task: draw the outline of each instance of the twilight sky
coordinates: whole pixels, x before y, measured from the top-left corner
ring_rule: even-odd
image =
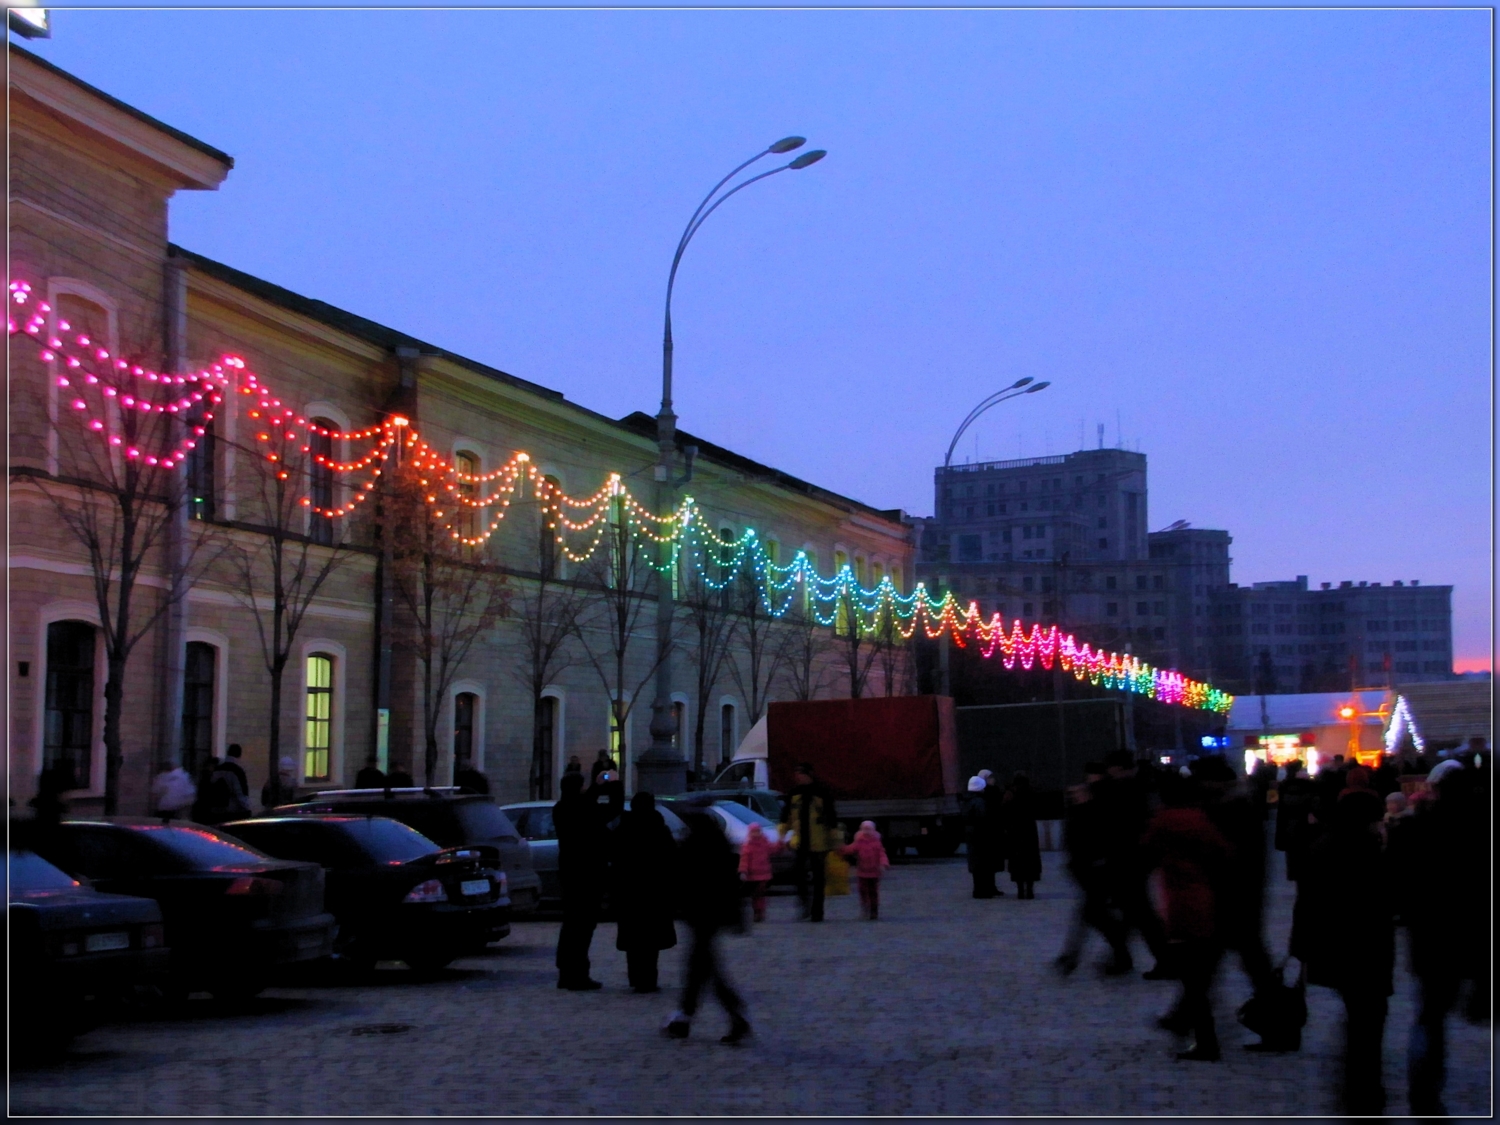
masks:
[[[991,459],[1068,452],[1106,436],[1149,454],[1152,529],[1179,519],[1231,531],[1236,582],[1295,577],[1454,584],[1458,667],[1489,667],[1491,570],[1490,14],[1482,11],[818,12],[254,12],[54,10],[54,39],[25,45],[80,77],[235,156],[238,166],[219,193],[185,193],[174,202],[171,237],[193,250],[545,385],[605,414],[657,409],[661,303],[670,254],[687,216],[717,178],[771,140],[795,132],[831,153],[821,164],[750,187],[711,218],[685,258],[674,303],[677,408],[682,428],[875,505],[931,513],[931,474],[961,418],[983,396],[1025,374],[1054,386],[991,412],[964,440],[959,456]]]

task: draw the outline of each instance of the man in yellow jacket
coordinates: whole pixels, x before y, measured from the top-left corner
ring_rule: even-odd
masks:
[[[781,824],[784,831],[791,831],[795,840],[795,875],[803,918],[816,922],[823,922],[827,852],[844,842],[838,832],[834,799],[830,790],[815,778],[813,765],[802,762],[794,772],[794,784],[784,803]]]

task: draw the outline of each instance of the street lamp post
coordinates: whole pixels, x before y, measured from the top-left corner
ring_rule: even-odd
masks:
[[[792,136],[778,140],[733,169],[715,185],[692,214],[677,245],[670,268],[665,301],[661,407],[656,417],[658,454],[655,472],[657,510],[665,512],[675,509],[677,487],[691,479],[691,459],[683,476],[676,479],[676,418],[672,403],[673,348],[671,305],[677,271],[687,246],[707,218],[731,197],[752,184],[787,170],[801,170],[824,158],[826,150],[810,150],[784,164],[745,179],[728,190],[721,190],[737,175],[766,156],[789,153],[805,145],[805,138]],[[636,761],[636,788],[650,792],[675,793],[685,788],[686,762],[672,742],[679,729],[673,703],[673,634],[675,603],[673,584],[674,545],[669,540],[660,545],[657,587],[656,649],[657,653],[656,679],[650,726],[651,745]]]
[[[1023,377],[1014,383],[982,400],[966,417],[956,432],[945,455],[944,470],[950,467],[953,453],[961,436],[981,415],[1000,403],[1024,394],[1036,393],[1050,386],[1050,381],[1035,382],[1031,377]],[[939,695],[951,695],[949,638],[945,636],[939,641]]]

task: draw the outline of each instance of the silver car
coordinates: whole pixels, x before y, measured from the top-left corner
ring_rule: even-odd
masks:
[[[515,826],[519,834],[529,844],[534,868],[541,881],[541,897],[544,904],[555,907],[561,900],[561,890],[558,872],[558,842],[552,813],[554,801],[531,801],[503,806],[502,810]],[[658,803],[657,808],[675,839],[680,842],[686,837],[688,830],[684,822],[665,805]]]

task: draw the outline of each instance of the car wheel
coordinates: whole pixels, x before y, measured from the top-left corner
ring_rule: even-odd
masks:
[[[426,951],[407,955],[403,959],[411,971],[417,975],[427,977],[436,975],[449,965],[455,958],[455,954],[439,951]]]

